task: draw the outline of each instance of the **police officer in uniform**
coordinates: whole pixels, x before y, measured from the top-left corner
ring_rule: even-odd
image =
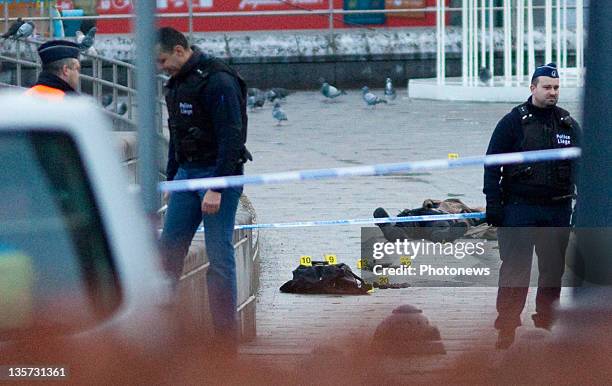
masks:
[[[78,88],[81,67],[79,59],[80,52],[77,44],[64,40],[53,40],[42,44],[38,49],[38,53],[42,62],[43,70],[39,75],[38,79],[35,85],[26,91],[26,95],[33,95],[45,98],[51,100],[62,100],[66,94],[70,94],[77,95],[76,89]]]
[[[184,35],[173,28],[162,28],[158,31],[157,50],[158,67],[171,76],[167,84],[166,99],[169,117],[168,121],[170,136],[167,170],[167,181],[243,174],[243,165],[250,156],[245,146],[247,131],[246,98],[247,86],[237,72],[220,60],[204,54],[196,46],[190,47]],[[198,191],[174,192],[170,194],[161,241],[166,257],[166,267],[176,285],[182,272],[184,259],[192,239],[201,221],[204,225],[206,249],[210,265],[207,272],[208,293],[216,337],[221,349],[235,350],[237,334],[236,316],[237,298],[235,257],[232,239],[236,212],[242,187]]]
[[[513,343],[516,328],[521,325],[521,313],[524,307],[528,290],[534,246],[537,255],[539,272],[536,311],[532,318],[536,327],[550,329],[554,320],[553,309],[560,296],[561,279],[564,272],[566,247],[568,242],[572,202],[575,191],[572,161],[560,161],[485,167],[484,178],[484,191],[487,202],[486,214],[488,223],[498,227],[498,237],[501,261],[497,306],[498,315],[495,324],[498,334],[497,348],[506,349]],[[555,63],[550,63],[536,69],[532,77],[530,88],[532,94],[527,101],[516,107],[499,121],[488,146],[487,154],[496,154],[578,146],[579,126],[567,111],[557,106],[559,91],[559,76]]]

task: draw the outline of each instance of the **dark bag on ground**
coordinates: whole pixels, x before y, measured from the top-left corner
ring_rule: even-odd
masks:
[[[366,294],[372,287],[351,271],[350,267],[343,263],[332,265],[327,264],[327,262],[313,262],[312,266],[300,266],[293,271],[293,279],[288,281],[280,287],[280,292],[291,293],[316,294],[353,294],[357,295]]]

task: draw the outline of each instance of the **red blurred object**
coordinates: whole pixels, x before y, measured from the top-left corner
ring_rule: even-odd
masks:
[[[329,15],[298,15],[300,16],[216,17],[212,18],[194,17],[193,26],[195,32],[224,31],[287,30],[300,30],[327,29],[329,25]],[[327,0],[193,0],[193,12],[241,12],[264,11],[316,10],[326,10],[330,8]],[[388,15],[386,23],[376,27],[434,26],[436,18],[435,12],[419,13]],[[98,15],[127,14],[133,12],[132,0],[100,0],[97,9]],[[98,33],[131,33],[131,21],[124,19],[98,21]],[[188,0],[157,0],[158,13],[188,13]],[[437,0],[401,0],[398,4],[397,0],[389,1],[389,8],[404,8],[419,7],[423,4],[428,7],[435,7]],[[160,19],[159,26],[172,26],[184,32],[188,31],[188,17],[182,18],[168,18]],[[352,26],[344,24],[342,15],[335,15],[334,28],[349,28]],[[343,9],[343,0],[333,0],[335,9]]]

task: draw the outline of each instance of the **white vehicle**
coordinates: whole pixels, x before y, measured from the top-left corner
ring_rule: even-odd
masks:
[[[121,165],[108,120],[98,108],[87,101],[77,98],[58,103],[7,93],[0,95],[0,358],[2,347],[41,332],[78,339],[101,333],[112,333],[122,342],[136,347],[157,340],[167,331],[161,307],[168,298],[168,285],[162,271],[154,233],[137,198],[128,188],[127,174]]]

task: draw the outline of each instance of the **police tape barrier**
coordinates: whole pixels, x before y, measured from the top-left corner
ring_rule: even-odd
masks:
[[[581,153],[580,148],[571,147],[567,148],[543,150],[470,157],[455,159],[440,159],[410,162],[351,167],[324,169],[317,169],[252,175],[207,178],[184,180],[168,181],[159,183],[159,190],[172,192],[201,190],[215,188],[223,188],[250,185],[257,185],[298,181],[363,176],[383,175],[401,172],[410,172],[440,169],[446,169],[482,165],[489,166],[572,159],[580,157]]]
[[[280,223],[254,224],[235,225],[234,230],[253,229],[288,228],[324,226],[349,225],[367,225],[372,224],[395,223],[420,222],[451,220],[474,219],[484,219],[486,216],[484,212],[476,212],[472,213],[451,214],[433,215],[411,216],[396,217],[376,218],[347,219],[335,220],[303,221]],[[197,232],[202,232],[204,228],[200,227]]]

